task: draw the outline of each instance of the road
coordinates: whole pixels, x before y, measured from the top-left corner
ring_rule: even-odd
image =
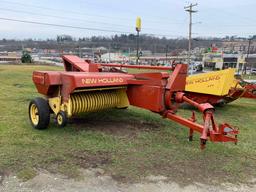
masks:
[[[181,186],[175,183],[168,181],[166,177],[162,176],[150,176],[146,178],[144,182],[132,184],[127,183],[123,184],[119,183],[114,180],[109,176],[105,175],[103,170],[99,169],[91,169],[89,170],[82,170],[83,179],[78,180],[70,179],[63,177],[65,176],[51,174],[46,171],[40,171],[38,175],[32,179],[26,182],[22,182],[15,176],[10,176],[4,179],[3,183],[0,187],[0,192],[104,192],[144,192],[148,191],[155,192],[173,192],[171,191],[180,192],[206,192],[204,191],[213,192],[256,192],[256,179],[251,186],[241,185],[237,186],[233,184],[209,185],[204,184],[200,183],[195,183],[191,185]]]

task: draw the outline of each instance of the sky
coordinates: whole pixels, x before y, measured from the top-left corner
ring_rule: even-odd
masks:
[[[185,0],[53,0],[28,0],[24,1],[12,0],[0,0],[0,39],[5,38],[10,39],[22,39],[26,38],[39,39],[56,38],[57,35],[67,34],[77,38],[82,37],[88,37],[96,35],[107,36],[124,33],[136,33],[135,28],[136,17],[140,16],[142,20],[142,34],[150,34],[161,37],[172,38],[180,38],[188,36],[188,31],[189,15],[183,8],[193,2],[199,4],[193,8],[199,12],[193,13],[193,20],[192,37],[222,37],[234,35],[245,37],[256,34],[256,14],[255,10],[256,4],[255,0],[194,0],[189,1]],[[5,20],[4,19],[44,23],[58,25],[62,25],[61,27],[24,23],[15,21]]]

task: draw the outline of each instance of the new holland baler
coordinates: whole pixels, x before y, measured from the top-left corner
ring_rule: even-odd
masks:
[[[237,138],[238,130],[226,123],[218,125],[214,118],[214,107],[207,103],[200,104],[188,98],[184,92],[185,88],[187,72],[187,64],[178,64],[174,67],[163,67],[145,66],[127,65],[109,64],[93,63],[83,60],[76,56],[68,55],[63,55],[65,71],[33,71],[33,81],[39,93],[44,94],[44,98],[39,97],[32,100],[29,105],[29,116],[32,126],[37,129],[43,129],[47,128],[49,123],[51,113],[55,116],[58,126],[62,127],[66,125],[69,118],[81,113],[96,111],[113,108],[124,109],[131,105],[151,111],[176,122],[189,128],[189,140],[192,140],[194,131],[201,133],[200,140],[201,148],[204,148],[207,140],[215,142],[230,142],[237,143]],[[203,114],[203,124],[197,123],[194,111],[191,117],[187,119],[175,114],[178,108],[179,104],[184,102],[194,106]],[[163,70],[167,70],[167,72],[148,72],[135,74],[130,74],[116,68],[133,68]],[[174,71],[171,73],[168,72],[170,70]]]
[[[256,84],[250,83],[245,81],[239,76],[235,76],[235,69],[231,68],[223,70],[210,72],[191,75],[187,77],[186,82],[185,90],[187,97],[199,103],[209,103],[213,105],[220,104],[224,104],[229,103],[243,97],[252,99],[256,99]]]

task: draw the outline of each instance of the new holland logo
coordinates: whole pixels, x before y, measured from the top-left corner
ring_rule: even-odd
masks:
[[[187,80],[186,83],[188,85],[192,84],[196,84],[205,83],[211,81],[217,81],[221,79],[222,75],[223,74],[218,74],[220,75],[215,75],[207,77],[198,78],[190,80]]]
[[[90,78],[82,79],[82,83],[85,84],[96,84],[101,83],[105,84],[116,83],[120,83],[124,82],[124,79],[122,78],[118,78],[119,77],[115,78]]]

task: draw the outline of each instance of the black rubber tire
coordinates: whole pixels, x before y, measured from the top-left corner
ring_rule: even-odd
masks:
[[[68,121],[66,113],[64,111],[60,111],[56,116],[56,122],[58,126],[58,127],[62,128],[66,126]],[[61,121],[59,121],[59,118],[61,118]]]
[[[38,97],[34,99],[29,103],[29,118],[32,125],[35,129],[39,129],[40,130],[48,128],[48,127],[50,120],[50,109],[47,100],[46,100],[42,98]],[[37,124],[34,124],[31,119],[31,107],[33,104],[37,106],[38,112],[39,120]]]

